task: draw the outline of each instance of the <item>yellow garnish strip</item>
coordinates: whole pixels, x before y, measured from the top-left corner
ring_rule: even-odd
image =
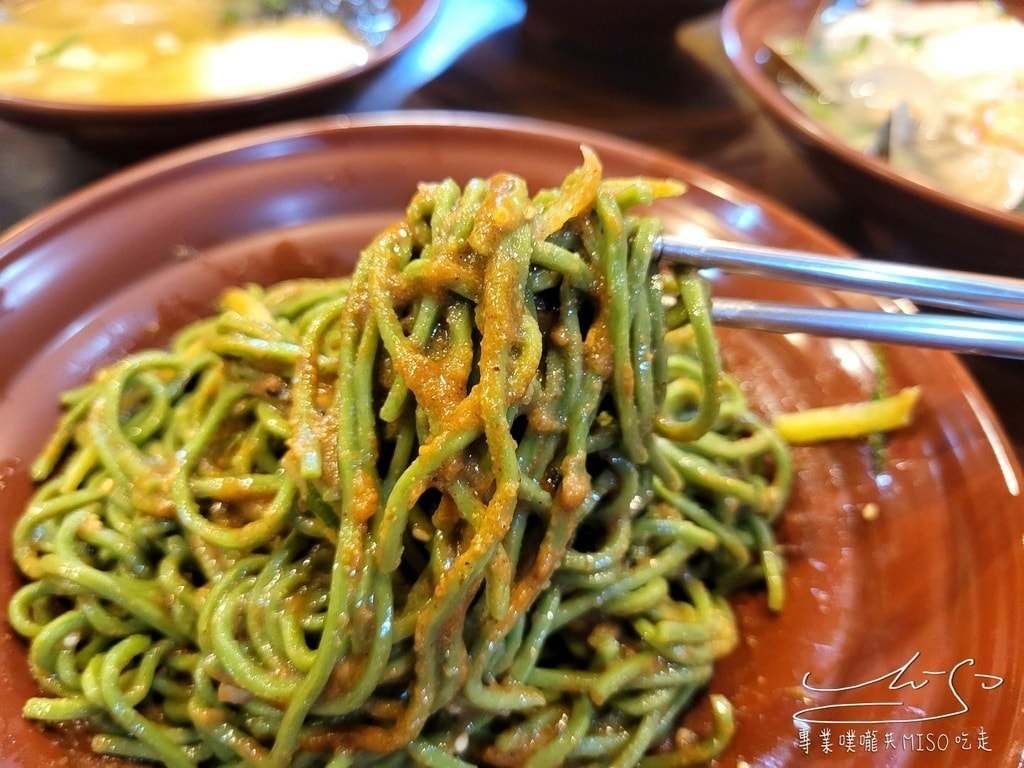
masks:
[[[920,395],[920,389],[917,385],[905,388],[894,394],[876,400],[821,407],[781,414],[774,419],[774,427],[782,438],[790,444],[804,444],[830,440],[863,437],[878,432],[886,432],[901,428],[910,423],[915,405]]]

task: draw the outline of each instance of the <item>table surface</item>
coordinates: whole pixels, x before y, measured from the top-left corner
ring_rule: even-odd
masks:
[[[677,30],[675,45],[653,57],[639,57],[585,56],[542,41],[524,31],[521,0],[443,0],[437,16],[423,37],[363,83],[359,91],[338,101],[336,113],[431,108],[497,112],[555,120],[628,137],[673,152],[756,191],[777,199],[865,255],[874,255],[855,213],[825,186],[775,130],[732,72],[721,46],[718,11],[688,21]],[[0,121],[0,231],[57,199],[124,166],[125,162],[97,155],[56,137]],[[999,416],[1020,460],[1024,458],[1024,410],[1016,406],[1017,387],[1024,369],[1021,362],[967,356],[963,357]]]

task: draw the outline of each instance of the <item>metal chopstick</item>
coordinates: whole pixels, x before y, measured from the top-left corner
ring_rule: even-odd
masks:
[[[772,303],[715,297],[712,302],[712,317],[718,324],[779,332],[795,332],[946,349],[959,352],[1024,359],[1024,300],[1024,280],[866,259],[850,259],[785,249],[746,245],[719,241],[686,242],[663,236],[656,245],[656,256],[663,261],[682,263],[701,269],[717,269],[827,288],[909,299],[918,304],[981,316],[911,314]]]
[[[739,244],[716,240],[688,243],[664,235],[655,246],[660,260],[683,263],[699,268],[716,268],[725,272],[742,273],[834,289],[854,291],[893,298],[906,298],[922,305],[978,314],[1024,319],[1024,280],[860,258],[850,259],[786,249]]]
[[[791,304],[712,298],[711,318],[719,325],[785,333],[799,332],[814,335],[936,348],[958,352],[1009,358],[1024,359],[1024,323],[1008,319],[967,316],[889,313],[878,311],[814,307]]]

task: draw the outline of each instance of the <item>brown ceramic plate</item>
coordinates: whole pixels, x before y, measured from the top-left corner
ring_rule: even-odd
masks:
[[[781,131],[835,190],[864,215],[871,236],[882,250],[900,258],[971,270],[1024,275],[1024,216],[977,205],[950,193],[939,191],[896,172],[882,159],[868,157],[845,145],[782,94],[775,71],[770,66],[764,40],[777,35],[803,35],[819,6],[819,0],[730,0],[722,13],[721,32],[726,54],[743,82]],[[1002,5],[1017,15],[1024,13],[1024,1],[1010,0]]]
[[[414,112],[294,123],[219,139],[149,161],[75,194],[11,230],[0,241],[0,541],[6,541],[31,489],[26,467],[56,422],[58,394],[127,350],[162,341],[179,325],[209,310],[214,295],[231,283],[346,272],[360,248],[384,223],[398,218],[419,180],[477,177],[505,169],[525,175],[533,186],[555,184],[579,162],[581,141],[596,147],[609,173],[674,176],[690,183],[685,197],[657,205],[668,228],[677,233],[838,252],[838,244],[781,207],[664,153],[602,135],[557,125],[496,117]],[[941,352],[896,347],[887,351],[892,386],[921,383],[924,396],[914,425],[893,438],[884,474],[874,476],[866,449],[854,442],[799,449],[796,490],[781,530],[789,554],[788,602],[782,615],[770,615],[756,590],[736,600],[744,642],[720,668],[715,685],[739,706],[738,733],[721,765],[806,766],[1016,766],[1024,746],[1024,662],[1017,646],[1024,627],[1024,508],[1021,473],[982,395],[956,358]],[[862,399],[871,391],[875,356],[867,344],[737,331],[721,334],[726,359],[765,416],[797,408]],[[3,765],[45,765],[62,756],[85,759],[66,738],[42,732],[20,718],[21,704],[35,690],[25,667],[25,648],[6,627],[0,635],[0,753]],[[723,277],[716,291],[830,305],[847,303],[826,291]],[[814,725],[803,743],[792,717],[807,706],[846,705],[816,712],[832,725]],[[5,605],[19,579],[7,554],[0,557],[0,603]],[[864,506],[878,504],[877,519],[865,519]],[[904,669],[892,687],[885,675]]]
[[[86,104],[31,99],[0,94],[0,118],[64,135],[76,142],[102,152],[136,156],[203,138],[264,123],[326,113],[341,95],[357,87],[367,76],[406,49],[425,31],[440,7],[440,0],[391,0],[390,4],[397,16],[397,23],[380,44],[372,48],[366,64],[291,86],[243,96],[214,98],[178,103],[136,105]]]

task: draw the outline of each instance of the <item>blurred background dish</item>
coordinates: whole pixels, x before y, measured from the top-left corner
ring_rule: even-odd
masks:
[[[140,155],[244,127],[329,111],[344,92],[356,89],[363,78],[406,48],[423,32],[436,14],[440,0],[222,0],[215,2],[192,0],[169,4],[147,0],[16,0],[0,6],[0,118],[64,135],[77,143],[118,154]]]
[[[210,311],[215,297],[227,285],[345,273],[371,236],[400,216],[418,182],[452,177],[458,182],[506,169],[525,176],[532,188],[554,184],[579,163],[581,142],[596,149],[608,175],[672,176],[689,184],[683,197],[659,201],[655,210],[672,233],[842,253],[841,244],[784,207],[669,153],[595,131],[550,122],[489,115],[411,111],[308,120],[231,135],[164,155],[101,180],[18,223],[0,238],[0,537],[6,541],[31,489],[27,467],[57,420],[59,393],[130,350],[161,343],[181,325]],[[797,449],[797,483],[780,531],[788,555],[787,604],[780,616],[768,613],[763,595],[751,591],[735,603],[743,641],[719,668],[713,686],[737,706],[738,732],[720,764],[880,768],[898,758],[901,768],[960,768],[982,753],[985,765],[1015,765],[1024,743],[1024,724],[1018,716],[1024,689],[1024,661],[1017,641],[1024,629],[1024,517],[1023,476],[988,405],[962,364],[951,353],[891,347],[885,353],[890,387],[925,383],[915,424],[891,437],[885,474],[876,473],[867,447],[851,440]],[[902,745],[920,734],[920,723],[895,721],[878,727],[893,736],[900,752],[804,754],[792,716],[803,707],[835,700],[800,688],[805,675],[818,686],[851,686],[904,666],[917,653],[926,669],[944,669],[970,658],[979,673],[1001,676],[1001,686],[986,691],[964,670],[964,693],[970,710],[951,723],[946,738],[984,730],[988,751],[917,752]],[[722,329],[723,356],[757,409],[769,419],[779,412],[866,399],[874,392],[878,350],[866,343]],[[0,633],[0,674],[7,695],[0,697],[0,763],[6,766],[115,764],[90,757],[80,734],[51,734],[23,720],[20,707],[34,691],[23,646],[10,631]],[[872,299],[750,278],[718,276],[714,289],[718,294],[833,306],[879,307]],[[950,704],[948,687],[939,679],[931,686],[903,692],[920,711],[942,713]],[[19,578],[9,557],[0,557],[0,604],[6,604]],[[855,688],[836,694],[855,704],[872,694]],[[705,730],[707,711],[698,705],[692,726]]]
[[[781,38],[803,38],[824,5],[817,0],[729,0],[722,14],[721,31],[725,51],[738,76],[788,140],[800,151],[825,181],[834,187],[838,194],[864,217],[865,229],[880,251],[901,259],[1015,275],[1024,274],[1024,214],[971,201],[965,185],[956,190],[942,188],[897,168],[883,157],[866,155],[786,96],[781,83],[795,76],[766,44]],[[1018,16],[1024,9],[1024,2],[1006,2],[1005,9]],[[962,57],[963,66],[969,66],[973,57]]]

